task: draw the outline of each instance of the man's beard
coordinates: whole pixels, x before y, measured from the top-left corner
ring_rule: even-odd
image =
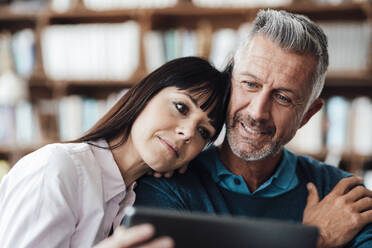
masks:
[[[280,152],[281,148],[283,147],[282,142],[278,141],[274,141],[271,139],[264,144],[261,149],[256,149],[252,151],[248,151],[243,148],[241,150],[242,145],[240,144],[241,140],[240,135],[235,132],[234,131],[241,122],[245,123],[249,123],[250,127],[258,127],[261,132],[267,135],[272,138],[276,131],[275,127],[271,126],[266,126],[265,124],[255,120],[249,116],[246,119],[245,117],[246,121],[243,121],[243,116],[238,113],[234,116],[231,126],[228,122],[226,128],[227,140],[232,151],[235,155],[242,159],[246,161],[255,161],[265,159],[271,156],[275,155]],[[257,141],[247,139],[243,137],[245,143],[255,146],[259,145]]]

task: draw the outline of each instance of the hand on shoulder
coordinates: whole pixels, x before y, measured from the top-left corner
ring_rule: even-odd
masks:
[[[314,184],[310,183],[307,185],[309,194],[307,200],[307,204],[304,211],[303,218],[303,224],[317,226],[320,232],[320,237],[318,243],[318,247],[336,247],[341,246],[352,240],[357,233],[367,224],[372,222],[372,191],[369,190],[362,186],[363,181],[361,178],[353,177],[344,178],[337,184],[331,192],[320,201],[317,190]]]

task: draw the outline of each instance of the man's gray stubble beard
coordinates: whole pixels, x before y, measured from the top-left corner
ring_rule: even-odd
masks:
[[[275,155],[281,151],[282,146],[281,146],[279,141],[277,142],[270,142],[270,146],[269,147],[265,147],[255,152],[251,152],[250,154],[247,154],[243,152],[240,152],[237,145],[235,144],[237,143],[232,140],[232,134],[232,130],[237,126],[236,123],[239,123],[238,118],[234,117],[233,121],[233,125],[229,125],[227,122],[226,129],[226,135],[228,143],[233,154],[242,159],[246,161],[255,161],[262,160]],[[253,140],[252,142],[248,142],[253,144],[254,142]]]

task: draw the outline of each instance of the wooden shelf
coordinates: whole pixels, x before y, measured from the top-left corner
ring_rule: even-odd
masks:
[[[8,6],[1,6],[0,9],[0,21],[19,21],[17,20],[24,21],[36,21],[36,15],[40,13],[41,12],[30,12],[32,11],[24,12],[20,12],[12,10],[12,8]]]
[[[143,73],[135,73],[130,79],[121,81],[93,80],[65,80],[57,81],[45,78],[47,76],[34,76],[28,81],[30,82],[29,87],[32,92],[31,95],[37,94],[44,98],[51,98],[53,95],[53,90],[59,90],[63,89],[65,94],[80,94],[102,98],[103,98],[112,92],[125,88],[129,88],[140,82],[145,77],[146,73],[142,72]],[[332,72],[327,75],[324,91],[323,89],[322,97],[328,98],[329,96],[336,95],[342,95],[351,98],[361,95],[372,96],[372,75],[366,72],[362,73],[353,72],[349,73],[336,73]]]
[[[138,20],[141,16],[146,15],[152,11],[137,9],[126,9],[120,10],[100,11],[96,11],[84,9],[77,9],[79,10],[70,11],[63,13],[48,12],[48,16],[50,24],[68,24],[91,23],[114,23],[123,22],[131,19]]]
[[[95,97],[96,98],[106,98],[110,93],[119,91],[125,88],[129,88],[140,82],[146,75],[144,71],[140,69],[135,72],[132,77],[127,80],[59,80],[55,80],[49,79],[43,74],[36,74],[32,76],[29,80],[29,87],[31,94],[32,99],[43,98],[52,98],[58,96],[76,94]]]
[[[38,16],[42,15],[48,18],[50,24],[66,24],[89,23],[103,23],[122,22],[131,19],[139,19],[143,17],[150,16],[155,23],[154,28],[163,28],[166,23],[167,27],[174,26],[180,22],[185,24],[191,20],[191,24],[196,22],[200,19],[211,20],[215,26],[214,21],[220,19],[219,23],[230,26],[243,21],[251,21],[255,16],[259,9],[266,9],[269,7],[265,6],[236,8],[232,7],[220,8],[214,8],[198,7],[191,4],[186,4],[182,3],[174,7],[160,8],[139,8],[112,10],[96,11],[87,9],[83,7],[79,7],[63,13],[59,13],[49,10],[44,10],[33,13],[13,13],[9,7],[0,7],[0,27],[6,22],[14,24],[14,22],[27,23],[35,23]],[[347,21],[352,20],[365,20],[371,16],[371,3],[365,2],[363,3],[345,3],[336,5],[326,4],[313,4],[309,3],[293,4],[286,6],[281,6],[273,7],[273,9],[280,9],[307,15],[312,19],[316,21],[327,20]],[[156,22],[157,19],[173,20],[175,18],[179,19],[176,23],[167,21],[163,22]]]
[[[322,97],[327,98],[334,95],[341,95],[348,98],[353,98],[359,96],[367,96],[372,97],[372,75],[368,73],[329,73],[327,76],[325,85],[324,89],[322,93]]]
[[[8,7],[0,7],[0,30],[4,30],[4,29],[8,30],[12,32],[25,28],[33,28],[33,30],[36,26],[37,18],[37,13],[20,13],[14,12]]]
[[[371,15],[370,9],[371,3],[366,2],[364,3],[355,3],[349,2],[335,5],[329,4],[315,4],[311,3],[301,4],[295,4],[282,9],[289,11],[303,14],[316,21],[347,21],[354,20],[358,21],[367,20]]]
[[[66,12],[61,14],[52,12],[47,13],[51,24],[101,23],[114,22],[121,22],[130,19],[136,20],[147,17],[151,18],[151,28],[156,29],[164,29],[180,27],[195,28],[198,22],[208,20],[214,28],[237,28],[241,23],[251,21],[255,18],[257,12],[261,9],[266,9],[266,6],[250,8],[212,8],[198,7],[191,4],[181,4],[174,7],[162,8],[140,9],[128,9],[100,11],[95,11],[82,8]],[[330,20],[335,21],[366,20],[370,14],[370,3],[346,3],[334,6],[336,5],[325,4],[321,5],[317,4],[299,4],[274,7],[274,9],[281,9],[306,15],[316,21],[325,21]]]
[[[81,95],[94,98],[101,99],[106,99],[108,95],[114,92],[119,92],[124,89],[132,87],[132,86],[140,81],[102,81],[90,80],[88,81],[53,81],[53,87],[58,91],[63,91],[58,95],[62,96],[69,95]]]
[[[0,160],[3,159],[7,160],[9,162],[10,166],[13,166],[19,159],[28,154],[38,149],[47,144],[53,142],[43,142],[43,143],[31,145],[8,145],[0,144]]]
[[[42,145],[23,146],[16,145],[0,145],[0,154],[8,154],[16,152],[19,153],[27,153],[35,150],[41,147]]]
[[[268,9],[266,6],[250,8],[208,8],[196,7],[191,5],[187,5],[182,7],[167,8],[154,10],[151,23],[153,29],[163,29],[182,26],[189,28],[195,28],[195,24],[203,20],[205,21],[209,21],[214,29],[221,28],[237,28],[242,22],[249,22],[253,20],[260,9]],[[358,21],[367,20],[371,15],[369,10],[371,5],[370,3],[365,3],[361,4],[357,3],[346,3],[335,6],[328,4],[318,5],[320,4],[298,4],[283,6],[273,7],[273,9],[279,9],[306,15],[313,20],[318,21],[347,21],[354,20]]]

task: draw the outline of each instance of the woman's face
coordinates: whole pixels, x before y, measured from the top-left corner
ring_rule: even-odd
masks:
[[[208,112],[204,112],[200,107],[201,98],[198,103],[196,96],[189,93],[188,91],[180,90],[175,87],[166,87],[150,100],[133,124],[129,138],[132,142],[135,149],[146,164],[154,170],[159,172],[163,172],[176,169],[187,163],[195,157],[204,147],[215,133],[215,130],[211,123],[211,121],[208,117]]]

